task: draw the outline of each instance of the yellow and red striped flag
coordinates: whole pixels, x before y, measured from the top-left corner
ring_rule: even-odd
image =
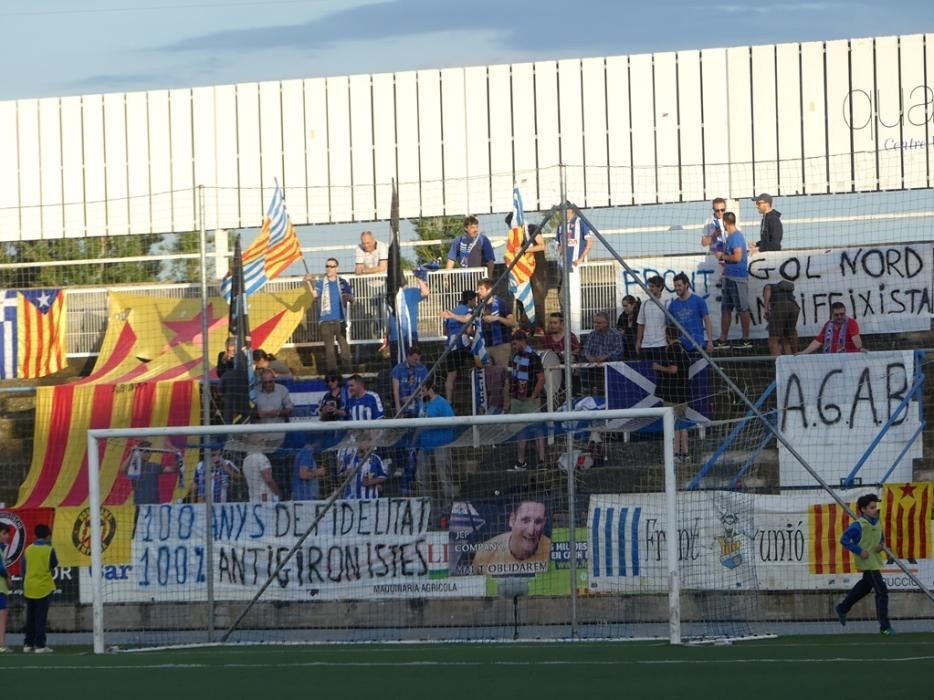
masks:
[[[292,264],[303,258],[299,240],[286,208],[283,192],[277,181],[265,216],[260,234],[242,254],[243,268],[243,294],[250,295],[258,291],[268,281],[276,278]],[[231,276],[227,275],[221,283],[221,292],[225,299],[230,302],[232,290]]]
[[[65,293],[63,289],[33,289],[29,290],[8,290],[2,293],[2,316],[0,320],[0,378],[38,378],[57,372],[65,367],[66,361],[65,333],[66,323]]]
[[[810,505],[808,509],[810,529],[809,556],[811,574],[832,574],[851,573],[856,570],[852,554],[840,542],[840,538],[852,520],[846,511],[836,503]]]
[[[882,518],[886,542],[894,554],[901,559],[923,559],[931,557],[931,511],[934,500],[934,482],[916,482],[912,483],[886,484],[883,489],[882,498]]]
[[[517,185],[513,192],[513,206],[512,227],[508,237],[504,260],[508,267],[514,259],[518,258],[510,273],[509,287],[514,296],[522,305],[530,326],[535,326],[536,322],[543,323],[544,319],[536,320],[536,316],[531,285],[531,278],[535,272],[536,264],[534,253],[521,253],[522,248],[529,236],[526,226],[521,194]]]

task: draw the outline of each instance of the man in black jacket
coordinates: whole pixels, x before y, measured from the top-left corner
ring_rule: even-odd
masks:
[[[783,226],[780,219],[781,213],[772,208],[772,195],[765,193],[761,193],[754,200],[757,209],[762,216],[760,228],[760,240],[752,246],[759,252],[780,251],[783,234]]]

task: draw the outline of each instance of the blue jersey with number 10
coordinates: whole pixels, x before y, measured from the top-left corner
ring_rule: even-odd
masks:
[[[347,414],[346,419],[362,421],[378,419],[384,417],[384,412],[380,398],[375,392],[367,391],[363,396],[359,397],[350,396],[347,401],[346,406]]]

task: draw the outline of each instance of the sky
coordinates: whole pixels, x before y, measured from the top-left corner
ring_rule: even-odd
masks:
[[[468,0],[165,0],[0,0],[0,25],[5,29],[0,54],[4,75],[0,85],[0,100],[186,87],[244,82],[520,62],[526,61],[903,34],[934,31],[934,4],[929,0],[788,1],[741,3],[731,0],[660,0],[637,4],[620,0]]]

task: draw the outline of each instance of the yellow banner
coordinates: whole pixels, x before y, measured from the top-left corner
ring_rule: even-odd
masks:
[[[56,511],[56,516],[52,543],[61,566],[91,566],[91,557],[90,509],[85,507],[58,507]],[[101,506],[101,527],[103,558],[103,564],[124,564],[131,562],[131,554],[136,512],[135,505]]]

